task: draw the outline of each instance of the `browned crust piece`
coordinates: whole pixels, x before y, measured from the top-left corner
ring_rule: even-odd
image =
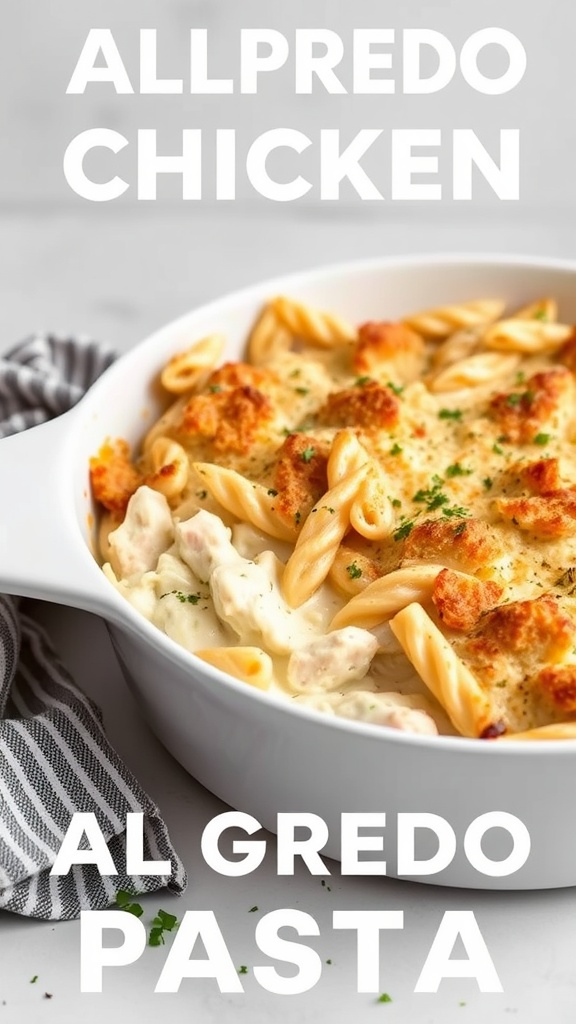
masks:
[[[562,401],[574,387],[571,373],[565,367],[558,367],[532,375],[520,388],[512,392],[502,393],[495,396],[490,403],[490,414],[497,423],[502,433],[502,439],[511,443],[522,444],[533,443],[535,438],[554,413],[560,408]]]
[[[97,455],[90,459],[90,477],[94,498],[107,509],[123,517],[130,497],[142,483],[142,478],[130,460],[130,451],[128,443],[124,440],[118,439],[106,443],[102,446]]]
[[[277,454],[277,461],[274,471],[274,489],[278,491],[276,511],[291,522],[298,513],[304,519],[318,500],[328,490],[327,473],[327,464],[330,447],[328,443],[303,433],[295,433],[288,436]]]
[[[215,451],[223,453],[247,454],[258,437],[272,420],[274,412],[271,400],[259,390],[248,384],[221,391],[193,396],[185,406],[180,424],[175,425],[176,435],[195,436],[211,443]]]
[[[394,428],[399,422],[399,403],[391,389],[374,381],[368,381],[353,387],[336,392],[328,396],[327,402],[318,412],[319,424],[335,427],[354,426],[366,431]]]
[[[473,628],[483,613],[494,607],[503,593],[503,588],[497,583],[490,581],[482,581],[460,575],[449,569],[443,569],[437,576],[433,586],[432,599],[437,608],[441,621],[450,629],[467,632]]]
[[[360,326],[358,340],[353,357],[353,369],[360,374],[366,374],[377,368],[379,364],[394,357],[399,353],[412,353],[419,356],[424,350],[424,344],[420,336],[401,323],[387,322],[376,322],[370,321]]]
[[[403,561],[428,561],[437,562],[470,574],[475,574],[480,570],[492,565],[502,554],[502,546],[491,527],[482,521],[472,518],[447,521],[442,519],[426,520],[415,525],[405,542]]]

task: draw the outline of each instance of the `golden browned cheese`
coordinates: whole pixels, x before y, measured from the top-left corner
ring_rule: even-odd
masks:
[[[188,402],[184,410],[181,422],[176,428],[178,439],[184,439],[188,436],[199,437],[204,441],[210,443],[215,453],[231,452],[245,455],[273,417],[273,410],[271,401],[265,394],[250,385],[242,385],[228,390],[214,391],[208,394],[194,395]]]
[[[554,713],[549,698],[553,683],[547,686],[540,676],[544,669],[559,666],[572,649],[576,641],[576,627],[571,618],[561,609],[557,600],[547,594],[537,599],[506,604],[486,613],[468,637],[455,645],[458,652],[472,670],[484,689],[490,693],[493,701],[495,717],[511,731],[517,731],[569,717],[558,702]]]
[[[546,458],[517,467],[518,482],[524,485],[536,494],[543,495],[550,494],[560,489],[562,482],[560,474],[559,462],[558,458]]]
[[[296,433],[288,436],[278,452],[273,478],[274,488],[278,493],[276,507],[281,515],[292,523],[299,512],[301,518],[305,518],[319,499],[328,490],[327,475],[327,464],[330,445],[326,442],[304,433]]]
[[[503,592],[503,587],[492,581],[483,581],[470,577],[460,575],[449,569],[443,569],[437,576],[433,587],[432,598],[442,622],[449,629],[466,632],[473,628],[482,614],[496,605]]]
[[[318,420],[320,424],[335,427],[356,426],[365,431],[375,431],[393,428],[399,421],[399,403],[390,388],[373,381],[368,381],[329,395],[327,402],[318,412]]]
[[[522,387],[510,392],[498,394],[490,403],[491,414],[500,428],[504,440],[518,444],[531,443],[562,407],[563,400],[574,395],[574,382],[571,373],[562,366],[547,371],[538,373],[529,378]]]
[[[576,522],[576,488],[547,492],[544,496],[522,497],[507,499],[499,499],[496,503],[498,510],[503,518],[509,520],[520,529],[528,532],[540,539],[551,539],[569,536],[573,533]]]
[[[456,520],[428,519],[414,527],[406,541],[404,552],[404,561],[427,561],[441,563],[471,574],[475,574],[498,559],[502,553],[502,546],[493,530],[488,524],[476,519],[460,519]]]
[[[399,355],[410,354],[420,357],[424,351],[424,343],[422,337],[401,323],[383,322],[370,322],[364,323],[359,329],[359,336],[353,356],[353,368],[359,375],[368,374],[378,370],[380,364]]]
[[[97,455],[90,459],[90,476],[92,488],[96,501],[110,511],[123,514],[130,498],[142,482],[142,477],[131,462],[129,445],[126,441],[119,439],[112,442],[105,443],[100,449]]]

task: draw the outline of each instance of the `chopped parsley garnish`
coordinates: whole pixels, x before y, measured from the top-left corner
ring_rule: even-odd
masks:
[[[412,500],[416,503],[422,503],[426,505],[428,511],[432,511],[448,503],[449,499],[447,495],[441,492],[441,488],[444,482],[438,475],[433,475],[433,487],[418,490]]]
[[[332,507],[324,505],[324,506],[321,507],[331,514],[335,514],[335,509]]]
[[[403,448],[397,443],[396,442],[390,450],[389,454],[393,456],[399,455],[403,452]]]
[[[386,385],[396,396],[400,396],[404,390],[404,386],[395,385],[392,381],[388,381]]]
[[[358,567],[355,561],[346,567],[346,570],[351,580],[352,579],[359,579],[362,575],[362,568]]]
[[[402,504],[401,500],[396,498],[392,499],[391,498],[391,503],[394,508],[400,508]]]
[[[464,522],[462,522],[455,528],[454,532],[454,536],[457,537],[461,536],[465,531],[468,525]]]
[[[132,894],[125,890],[119,890],[116,895],[116,904],[118,908],[132,914],[137,917],[141,917],[143,914],[143,907],[138,903],[132,902]]]
[[[516,381],[517,385],[521,384],[525,381],[526,377],[525,373],[522,371],[518,371],[516,377]]]
[[[238,968],[238,973],[242,975],[243,974],[248,974],[248,967],[245,965],[241,965],[239,969]]]
[[[394,541],[399,541],[404,539],[408,537],[412,530],[414,525],[413,521],[408,520],[401,525],[393,534]]]
[[[533,438],[533,443],[541,446],[545,446],[550,440],[551,435],[547,433],[539,433]]]
[[[214,384],[209,386],[209,391],[212,393],[217,393],[222,391],[222,387],[218,384]]]
[[[206,600],[208,597],[202,598],[200,594],[185,594],[181,591],[177,590],[173,590],[160,595],[160,600],[168,596],[174,595],[180,603],[190,603],[196,606],[200,600]]]
[[[507,398],[507,404],[512,407],[516,407],[523,403],[526,405],[530,405],[533,401],[535,396],[533,391],[527,390],[521,393],[517,392],[509,394]]]
[[[355,381],[355,386],[359,387],[363,387],[373,379],[369,376],[359,376]]]
[[[442,508],[442,515],[448,518],[458,518],[467,517],[469,513],[467,509],[461,506],[452,506],[451,508]]]
[[[390,1003],[393,1001],[391,997],[388,993],[383,993],[378,997],[377,1002],[380,1003]]]
[[[440,419],[457,421],[461,420],[462,416],[462,411],[458,409],[451,410],[444,408],[439,411],[438,416]]]
[[[492,478],[488,477],[487,477],[483,479],[483,485],[486,490],[490,490],[492,487],[494,482]]]
[[[298,433],[306,432],[312,429],[312,424],[306,423],[299,426],[291,428],[286,427],[282,428],[282,434],[287,437],[291,436]]]
[[[548,319],[545,308],[540,308],[542,309],[537,310],[533,318],[542,321],[547,321]]]
[[[278,495],[278,491],[273,488],[269,488],[267,491],[267,495],[274,497]]]
[[[292,371],[289,375],[290,378],[295,378],[299,376],[301,372],[302,371],[298,368],[297,368]]]
[[[492,449],[495,454],[503,455],[504,451],[500,445],[496,443],[494,443]]]
[[[508,406],[515,407],[519,405],[522,399],[522,395],[517,392],[516,393],[512,393],[507,396],[506,402]]]
[[[296,387],[295,389],[296,393],[297,393],[304,396],[309,394],[309,389],[305,387]]]
[[[472,474],[473,470],[464,467],[459,463],[455,463],[447,467],[446,472],[446,477],[451,478],[461,476],[468,476]]]
[[[303,450],[301,454],[301,458],[305,463],[309,463],[316,453],[316,449],[312,446],[308,446],[307,448]]]

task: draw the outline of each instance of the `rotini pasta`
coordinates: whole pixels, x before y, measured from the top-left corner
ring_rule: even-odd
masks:
[[[511,352],[534,354],[553,352],[557,351],[572,334],[573,330],[572,326],[536,319],[529,320],[521,319],[501,320],[488,330],[484,336],[484,343],[488,348]]]
[[[256,366],[264,364],[290,349],[292,342],[292,334],[286,325],[280,321],[276,309],[268,304],[263,310],[255,325],[248,339],[247,351],[249,362]]]
[[[442,307],[417,313],[405,318],[403,322],[413,330],[430,339],[437,340],[445,339],[454,332],[460,330],[490,323],[498,318],[505,308],[505,304],[499,300],[486,299]]]
[[[166,364],[161,375],[161,383],[168,392],[178,394],[188,391],[198,382],[202,375],[218,364],[224,348],[224,339],[222,335],[214,334],[202,339],[185,351],[177,354]]]
[[[298,607],[310,597],[327,577],[341,541],[350,527],[350,512],[366,474],[366,466],[361,466],[328,491],[309,515],[296,543],[294,550],[286,565],[282,583],[283,594],[290,607]]]
[[[282,520],[278,514],[273,489],[252,483],[239,473],[210,463],[194,463],[194,469],[201,478],[205,487],[221,506],[241,520],[246,520],[258,529],[280,540],[293,541],[297,538],[297,527]]]
[[[294,336],[302,339],[310,344],[328,348],[353,342],[357,339],[357,330],[341,318],[325,312],[317,310],[305,304],[297,302],[282,296],[275,299],[271,305],[280,322],[285,325]]]
[[[207,663],[250,685],[263,690],[269,689],[273,678],[273,666],[271,657],[258,647],[217,647],[219,648],[203,649],[196,651],[197,656]]]
[[[390,622],[390,627],[422,679],[445,710],[456,729],[465,737],[480,737],[487,732],[492,724],[490,703],[474,676],[466,666],[456,655],[452,647],[421,606],[413,602],[397,614]]]

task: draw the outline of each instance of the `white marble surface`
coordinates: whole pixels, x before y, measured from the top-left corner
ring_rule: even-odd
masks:
[[[166,950],[149,948],[137,965],[107,972],[102,996],[79,993],[79,924],[38,923],[0,913],[0,1024],[26,1024],[38,1021],[95,1024],[105,1017],[144,1024],[168,1017],[175,1024],[186,1021],[259,1024],[278,1019],[293,1024],[319,1020],[367,1022],[382,1018],[407,1024],[482,1024],[486,1019],[538,1024],[549,1015],[556,1024],[572,1024],[576,1014],[576,985],[573,966],[576,941],[576,891],[501,894],[455,891],[378,879],[339,878],[337,864],[329,891],[302,869],[292,878],[276,878],[273,839],[263,866],[243,880],[224,879],[204,865],[198,844],[202,828],[223,806],[183,772],[150,734],[123,682],[102,622],[89,615],[45,605],[38,610],[78,680],[102,705],[111,738],[126,761],[159,804],[191,877],[188,891],[180,901],[160,894],[142,900],[148,918],[160,907],[180,915],[187,909],[214,909],[235,964],[253,966],[262,960],[254,944],[254,922],[261,913],[286,906],[306,910],[320,923],[321,937],[309,941],[331,965],[325,964],[322,979],[310,993],[295,997],[272,996],[258,986],[251,971],[245,978],[245,995],[220,995],[212,981],[185,981],[178,995],[153,994]],[[264,276],[317,263],[394,252],[466,249],[512,251],[575,256],[576,245],[569,220],[510,215],[506,219],[415,214],[410,224],[344,208],[328,216],[319,211],[203,210],[185,214],[178,207],[167,211],[77,212],[46,206],[37,211],[14,207],[0,216],[1,342],[4,346],[37,327],[80,330],[106,338],[124,350],[164,320],[205,299]],[[472,981],[445,980],[437,995],[414,995],[414,986],[443,912],[449,909],[473,909],[505,989],[502,995],[482,995]],[[405,911],[405,930],[382,937],[380,990],[389,992],[394,1002],[384,1005],[356,992],[355,945],[351,933],[330,931],[332,909],[400,908]]]

